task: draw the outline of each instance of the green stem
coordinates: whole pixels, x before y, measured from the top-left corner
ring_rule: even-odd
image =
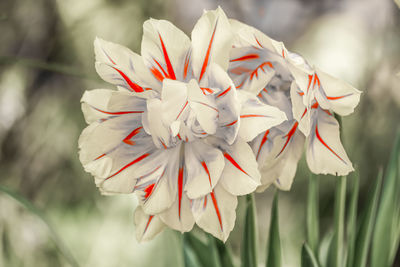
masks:
[[[315,174],[310,174],[309,181],[308,189],[307,204],[306,220],[307,226],[307,242],[310,248],[316,256],[317,254],[319,238],[319,219],[318,221],[319,215],[319,187],[318,178]]]

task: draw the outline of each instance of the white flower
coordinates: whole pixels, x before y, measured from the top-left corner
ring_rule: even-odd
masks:
[[[83,132],[79,141],[80,159],[86,170],[94,176],[97,185],[104,194],[136,192],[140,205],[134,213],[138,240],[148,240],[163,229],[164,225],[183,232],[190,231],[195,223],[221,240],[226,240],[235,223],[237,200],[236,196],[251,193],[260,185],[260,175],[255,157],[248,143],[261,132],[281,123],[287,117],[279,109],[264,104],[251,94],[237,91],[226,71],[229,64],[229,53],[234,39],[230,24],[222,10],[218,10],[205,12],[193,29],[191,40],[181,31],[167,21],[150,19],[144,23],[141,56],[124,47],[99,39],[95,40],[96,70],[104,80],[117,86],[119,91],[100,89],[85,92],[82,101],[82,107],[88,126]]]
[[[254,28],[234,20],[230,20],[231,24],[235,31],[235,38],[230,58],[229,73],[237,88],[248,91],[257,96],[265,103],[277,107],[285,112],[288,120],[279,125],[268,130],[257,136],[251,144],[254,152],[263,172],[261,180],[262,184],[257,191],[262,191],[273,183],[280,189],[289,190],[296,172],[297,164],[301,156],[306,139],[307,141],[307,162],[311,171],[316,173],[344,175],[353,170],[352,165],[345,152],[340,142],[338,123],[334,117],[333,112],[343,116],[352,113],[359,100],[360,92],[349,85],[320,71],[314,71],[302,57],[294,53],[289,52],[282,43],[274,40]]]

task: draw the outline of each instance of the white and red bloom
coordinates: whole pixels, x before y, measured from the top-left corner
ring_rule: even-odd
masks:
[[[314,71],[306,61],[300,56],[287,50],[283,44],[272,39],[254,28],[234,20],[230,20],[231,24],[236,33],[230,58],[230,63],[228,72],[238,89],[248,91],[257,96],[264,103],[277,107],[285,112],[288,120],[258,135],[251,144],[257,159],[263,172],[262,184],[257,191],[262,191],[273,183],[280,189],[289,190],[296,172],[297,164],[301,156],[305,142],[307,140],[307,162],[311,171],[315,173],[344,175],[353,170],[352,165],[345,152],[340,142],[338,124],[332,113],[336,113],[342,116],[350,114],[359,102],[360,92],[346,83],[332,77],[320,71]]]
[[[83,132],[79,141],[80,159],[85,169],[94,176],[97,185],[104,194],[136,192],[140,206],[136,209],[135,220],[138,240],[148,240],[162,230],[165,225],[182,232],[190,231],[195,223],[208,232],[225,241],[235,224],[237,196],[253,192],[260,184],[260,175],[257,162],[251,148],[247,143],[254,139],[258,134],[282,123],[287,118],[283,112],[262,102],[253,94],[237,91],[226,71],[229,64],[229,55],[234,36],[230,24],[222,10],[205,12],[193,29],[191,40],[181,31],[167,21],[150,19],[144,23],[141,56],[124,47],[99,39],[95,40],[96,71],[106,81],[117,86],[118,90],[99,89],[85,92],[82,100],[82,107],[88,126]]]

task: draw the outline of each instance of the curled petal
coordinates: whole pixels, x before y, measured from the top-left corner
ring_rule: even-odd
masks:
[[[317,99],[322,108],[332,110],[339,115],[344,116],[351,114],[359,103],[361,92],[353,87],[347,83],[317,69],[316,73],[318,76],[321,83],[321,86],[316,94]]]
[[[269,129],[277,125],[288,119],[287,118],[284,112],[275,107],[264,104],[258,100],[255,96],[247,92],[243,91],[238,91],[238,95],[242,106],[240,114],[240,118],[241,126],[239,130],[239,137],[248,142],[252,140],[260,133]]]
[[[165,224],[161,221],[159,216],[157,215],[149,215],[145,213],[144,213],[143,209],[139,206],[140,207],[137,207],[135,211],[134,220],[136,228],[136,237],[139,242],[142,242],[151,240],[165,228]]]
[[[220,149],[223,153],[225,160],[225,166],[219,182],[228,192],[234,195],[244,195],[253,192],[260,184],[260,175],[257,162],[251,147],[244,141],[239,138],[231,146],[219,139],[210,139],[208,141]]]
[[[336,119],[332,115],[328,114],[319,108],[318,111],[316,120],[313,125],[312,130],[308,139],[306,158],[309,167],[312,172],[318,174],[346,175],[350,172],[354,170],[350,161],[341,143],[340,138],[339,125]]]
[[[236,217],[237,197],[226,191],[222,186],[218,184],[213,191],[204,197],[193,200],[193,204],[192,211],[197,225],[207,232],[210,233],[217,238],[225,242],[227,239],[234,226]]]

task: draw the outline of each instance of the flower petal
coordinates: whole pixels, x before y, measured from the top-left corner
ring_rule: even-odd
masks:
[[[345,175],[354,170],[350,161],[340,141],[339,125],[336,119],[319,108],[316,115],[316,119],[313,125],[312,130],[308,138],[307,151],[306,155],[308,166],[313,173],[320,174]]]
[[[242,106],[240,114],[240,120],[241,126],[239,130],[239,137],[243,139],[244,141],[249,142],[255,138],[258,134],[269,129],[274,126],[278,125],[287,119],[285,113],[277,108],[264,104],[257,99],[254,95],[245,91],[238,91],[238,95]]]
[[[159,91],[160,86],[157,80],[153,77],[145,66],[142,57],[133,52],[129,49],[123,46],[97,38],[96,38],[94,43],[96,58],[96,69],[99,75],[106,81],[125,88],[131,91],[139,93],[144,92],[149,87]]]
[[[187,232],[192,229],[195,222],[191,210],[191,200],[189,199],[184,191],[184,189],[187,179],[187,171],[186,171],[182,161],[176,171],[170,174],[170,180],[174,187],[178,189],[176,192],[176,197],[174,202],[170,208],[160,214],[162,221],[170,227],[176,230],[183,232]]]
[[[168,79],[164,79],[161,97],[162,105],[162,113],[157,114],[162,117],[165,125],[169,125],[178,120],[183,121],[186,117],[188,111],[187,86],[185,83],[178,81]]]
[[[311,120],[312,106],[305,106],[304,103],[304,93],[300,88],[294,80],[291,85],[290,92],[290,97],[292,104],[292,106],[293,118],[299,122],[298,127],[303,133],[304,135],[308,136],[310,132],[311,124]]]
[[[360,97],[361,92],[345,82],[332,76],[317,69],[316,73],[318,76],[321,83],[320,89],[316,95],[318,101],[322,108],[332,110],[339,115],[344,116],[351,114],[359,103]]]
[[[213,98],[204,94],[195,80],[191,80],[188,84],[189,104],[190,108],[195,112],[197,121],[206,133],[211,134],[215,134],[217,127],[218,118],[219,112],[216,104]]]
[[[217,238],[225,242],[229,236],[230,233],[234,228],[236,216],[237,197],[226,191],[222,186],[218,184],[211,193],[201,198],[193,200],[193,205],[192,209],[197,225],[207,232],[210,233]]]
[[[238,98],[236,89],[228,75],[221,67],[216,64],[211,64],[207,70],[205,77],[202,82],[211,88],[215,88],[219,90],[219,92],[216,92],[215,100],[217,108],[219,113],[218,118],[218,127],[215,136],[222,138],[230,144],[234,142],[238,133],[240,124],[239,120],[240,110],[240,103]]]
[[[156,79],[162,81],[165,77],[174,80],[184,80],[184,68],[190,48],[190,39],[183,32],[168,21],[162,20],[148,19],[143,25],[143,35],[141,53],[145,63],[151,71]]]
[[[136,227],[136,237],[139,242],[142,242],[151,240],[165,228],[165,226],[160,219],[161,218],[157,215],[150,215],[146,214],[140,206],[138,206],[135,211],[134,218],[135,225]]]
[[[223,155],[221,151],[209,145],[202,141],[195,141],[185,145],[185,164],[187,172],[187,181],[185,186],[185,190],[189,198],[192,199],[198,198],[211,192],[220,179],[225,164]]]
[[[225,158],[225,166],[219,182],[228,192],[234,195],[244,195],[253,192],[260,183],[260,175],[257,162],[251,147],[244,141],[239,138],[231,145],[226,144],[223,140],[215,138],[209,138],[208,141],[213,145],[221,150]]]
[[[195,77],[200,81],[202,80],[207,69],[211,63],[215,63],[221,66],[224,71],[228,68],[229,60],[229,53],[232,45],[233,35],[228,19],[220,7],[212,11],[206,11],[198,21],[195,26],[191,34],[192,44],[192,66]]]

